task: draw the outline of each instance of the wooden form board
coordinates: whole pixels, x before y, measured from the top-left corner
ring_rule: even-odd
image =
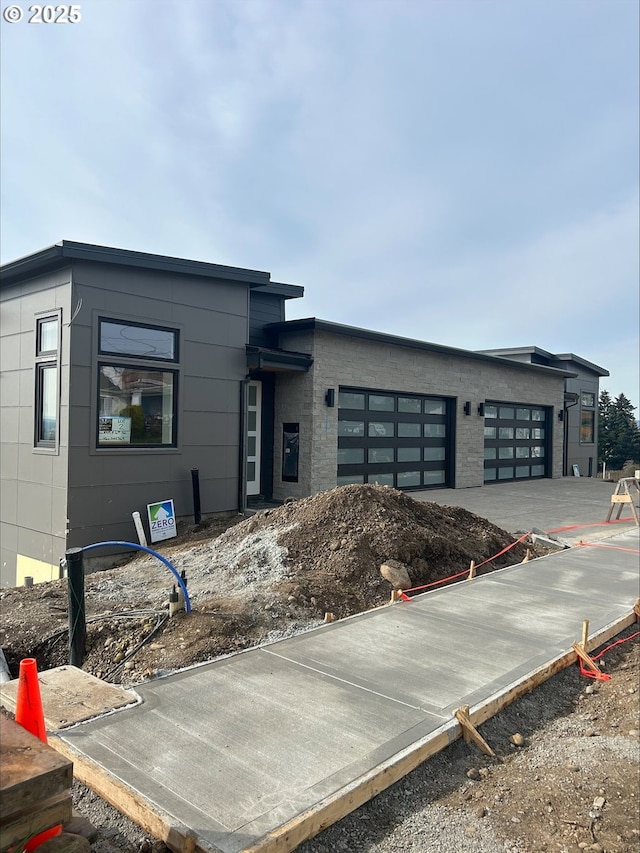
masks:
[[[462,735],[461,725],[453,717],[450,722],[373,768],[344,787],[243,849],[242,853],[291,853],[304,841],[316,835],[365,803],[406,775],[426,760],[441,751]],[[154,808],[147,800],[95,762],[79,753],[68,744],[54,737],[51,742],[54,747],[73,761],[77,778],[177,853],[188,850],[198,853],[221,853],[220,849],[199,838],[194,841],[193,829],[172,822],[169,816]],[[470,711],[470,721],[477,727],[503,709],[576,661],[576,652],[571,649],[476,706]],[[637,614],[631,612],[606,626],[589,638],[588,649],[597,648],[635,622]]]

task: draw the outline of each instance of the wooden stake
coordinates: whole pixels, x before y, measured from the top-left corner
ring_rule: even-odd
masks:
[[[472,723],[469,714],[469,705],[464,705],[454,711],[454,715],[461,726],[463,738],[466,743],[473,741],[480,749],[485,754],[495,758],[495,753],[489,745],[479,733]]]
[[[186,833],[182,849],[182,853],[194,853],[196,847],[197,837],[195,833],[191,829]]]
[[[640,598],[637,598],[633,609],[636,616],[636,621],[640,623]]]
[[[532,553],[530,548],[527,548],[526,551],[525,557],[523,558],[522,563],[526,563],[530,561],[532,558]]]
[[[469,579],[473,579],[476,575],[476,565],[474,560],[471,560],[469,573],[468,578]]]
[[[335,615],[331,612],[325,612],[324,618],[324,622],[326,623],[330,623],[334,621],[335,621]]]
[[[586,654],[588,651],[588,644],[589,620],[585,619],[582,626],[582,636],[581,645]]]
[[[572,648],[590,670],[596,673],[601,674],[601,670],[583,648],[581,644],[574,642]]]

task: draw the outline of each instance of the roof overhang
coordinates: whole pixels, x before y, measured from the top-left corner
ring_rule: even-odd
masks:
[[[507,358],[489,355],[481,352],[466,350],[414,339],[405,338],[375,331],[331,322],[314,318],[306,318],[269,324],[265,328],[276,333],[303,331],[318,331],[355,338],[364,339],[379,343],[436,353],[447,356],[468,359],[521,370],[538,372],[559,378],[573,378],[578,374],[563,369],[513,360]]]
[[[40,251],[7,263],[0,268],[2,285],[7,285],[70,266],[73,261],[84,261],[98,263],[106,263],[173,273],[219,279],[228,282],[235,282],[253,288],[270,285],[270,273],[161,255],[75,242],[64,240]]]
[[[307,372],[313,362],[312,356],[302,353],[256,346],[247,344],[246,348],[247,356],[247,366],[250,371],[260,370],[271,372]]]

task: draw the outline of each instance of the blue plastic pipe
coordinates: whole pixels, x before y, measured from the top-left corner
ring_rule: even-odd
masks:
[[[185,610],[188,615],[191,611],[191,605],[189,596],[184,581],[176,569],[167,559],[157,552],[145,546],[135,543],[117,540],[119,541],[106,541],[85,546],[80,550],[85,551],[92,550],[99,547],[110,546],[125,546],[145,552],[159,559],[173,574],[183,594],[185,602]]]

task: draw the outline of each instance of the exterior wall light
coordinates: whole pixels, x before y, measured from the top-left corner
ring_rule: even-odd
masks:
[[[464,413],[467,417],[471,415],[471,403],[472,402],[468,401],[464,403],[463,409]]]
[[[478,415],[483,416],[484,416],[485,412],[485,406],[484,402],[481,402],[478,406]]]
[[[335,389],[329,387],[325,394],[325,403],[327,407],[335,407]]]
[[[561,408],[558,412],[558,421],[563,422],[564,420],[564,410],[562,409]]]

